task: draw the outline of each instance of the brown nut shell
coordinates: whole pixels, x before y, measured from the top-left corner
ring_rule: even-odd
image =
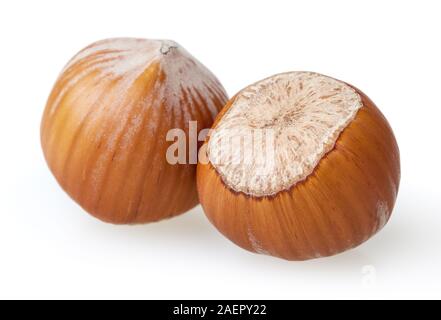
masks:
[[[257,197],[234,191],[226,185],[211,162],[198,164],[197,176],[200,201],[208,218],[223,235],[244,249],[254,252],[266,254],[289,260],[303,260],[334,255],[357,246],[369,239],[383,227],[389,219],[396,200],[400,178],[400,168],[399,151],[394,135],[386,119],[372,101],[360,91],[354,88],[360,96],[363,106],[338,138],[332,150],[323,157],[309,176],[289,189],[271,196]],[[235,102],[237,94],[228,103],[219,115],[214,125],[214,129]]]
[[[189,121],[197,121],[199,130],[210,127],[215,117],[227,100],[225,90],[213,74],[181,47],[172,41],[121,38],[105,40],[93,44],[76,55],[61,74],[54,87],[47,103],[41,126],[41,141],[45,157],[52,172],[63,189],[88,212],[101,220],[117,224],[131,224],[151,222],[174,216],[189,210],[198,203],[196,187],[196,164],[168,164],[166,157],[167,148],[174,142],[167,141],[167,132],[172,129],[182,129],[189,136]]]

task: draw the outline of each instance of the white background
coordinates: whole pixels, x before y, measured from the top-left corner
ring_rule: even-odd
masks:
[[[295,298],[441,298],[441,176],[440,172],[441,62],[441,6],[439,1],[216,1],[39,1],[0,1],[0,196],[0,298]],[[48,170],[40,150],[39,125],[46,100],[60,70],[76,52],[96,40],[120,36],[174,39],[210,68],[223,83],[230,95],[247,85],[275,73],[293,70],[309,70],[327,74],[354,84],[370,96],[388,118],[396,134],[402,156],[402,177],[400,193],[392,219],[383,231],[359,248],[335,257],[306,262],[290,262],[246,252],[224,239],[207,221],[199,207],[178,218],[150,225],[131,227],[112,226],[93,219],[63,193]]]

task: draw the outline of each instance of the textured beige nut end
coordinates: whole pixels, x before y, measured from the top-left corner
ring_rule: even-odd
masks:
[[[270,77],[246,88],[237,95],[230,108],[216,126],[209,141],[207,151],[209,160],[227,186],[234,191],[257,197],[271,196],[288,189],[307,178],[311,174],[324,156],[332,150],[339,136],[355,117],[362,104],[360,95],[351,87],[343,82],[320,74],[308,72],[291,72]]]

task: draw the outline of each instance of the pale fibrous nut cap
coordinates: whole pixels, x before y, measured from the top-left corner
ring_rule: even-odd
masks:
[[[246,88],[236,96],[232,105],[217,124],[211,135],[207,149],[208,159],[228,187],[237,192],[256,197],[272,196],[282,191],[287,190],[308,177],[327,153],[332,150],[339,136],[355,117],[359,109],[363,107],[360,95],[350,86],[343,82],[327,76],[310,72],[291,72],[281,74],[268,78]]]

